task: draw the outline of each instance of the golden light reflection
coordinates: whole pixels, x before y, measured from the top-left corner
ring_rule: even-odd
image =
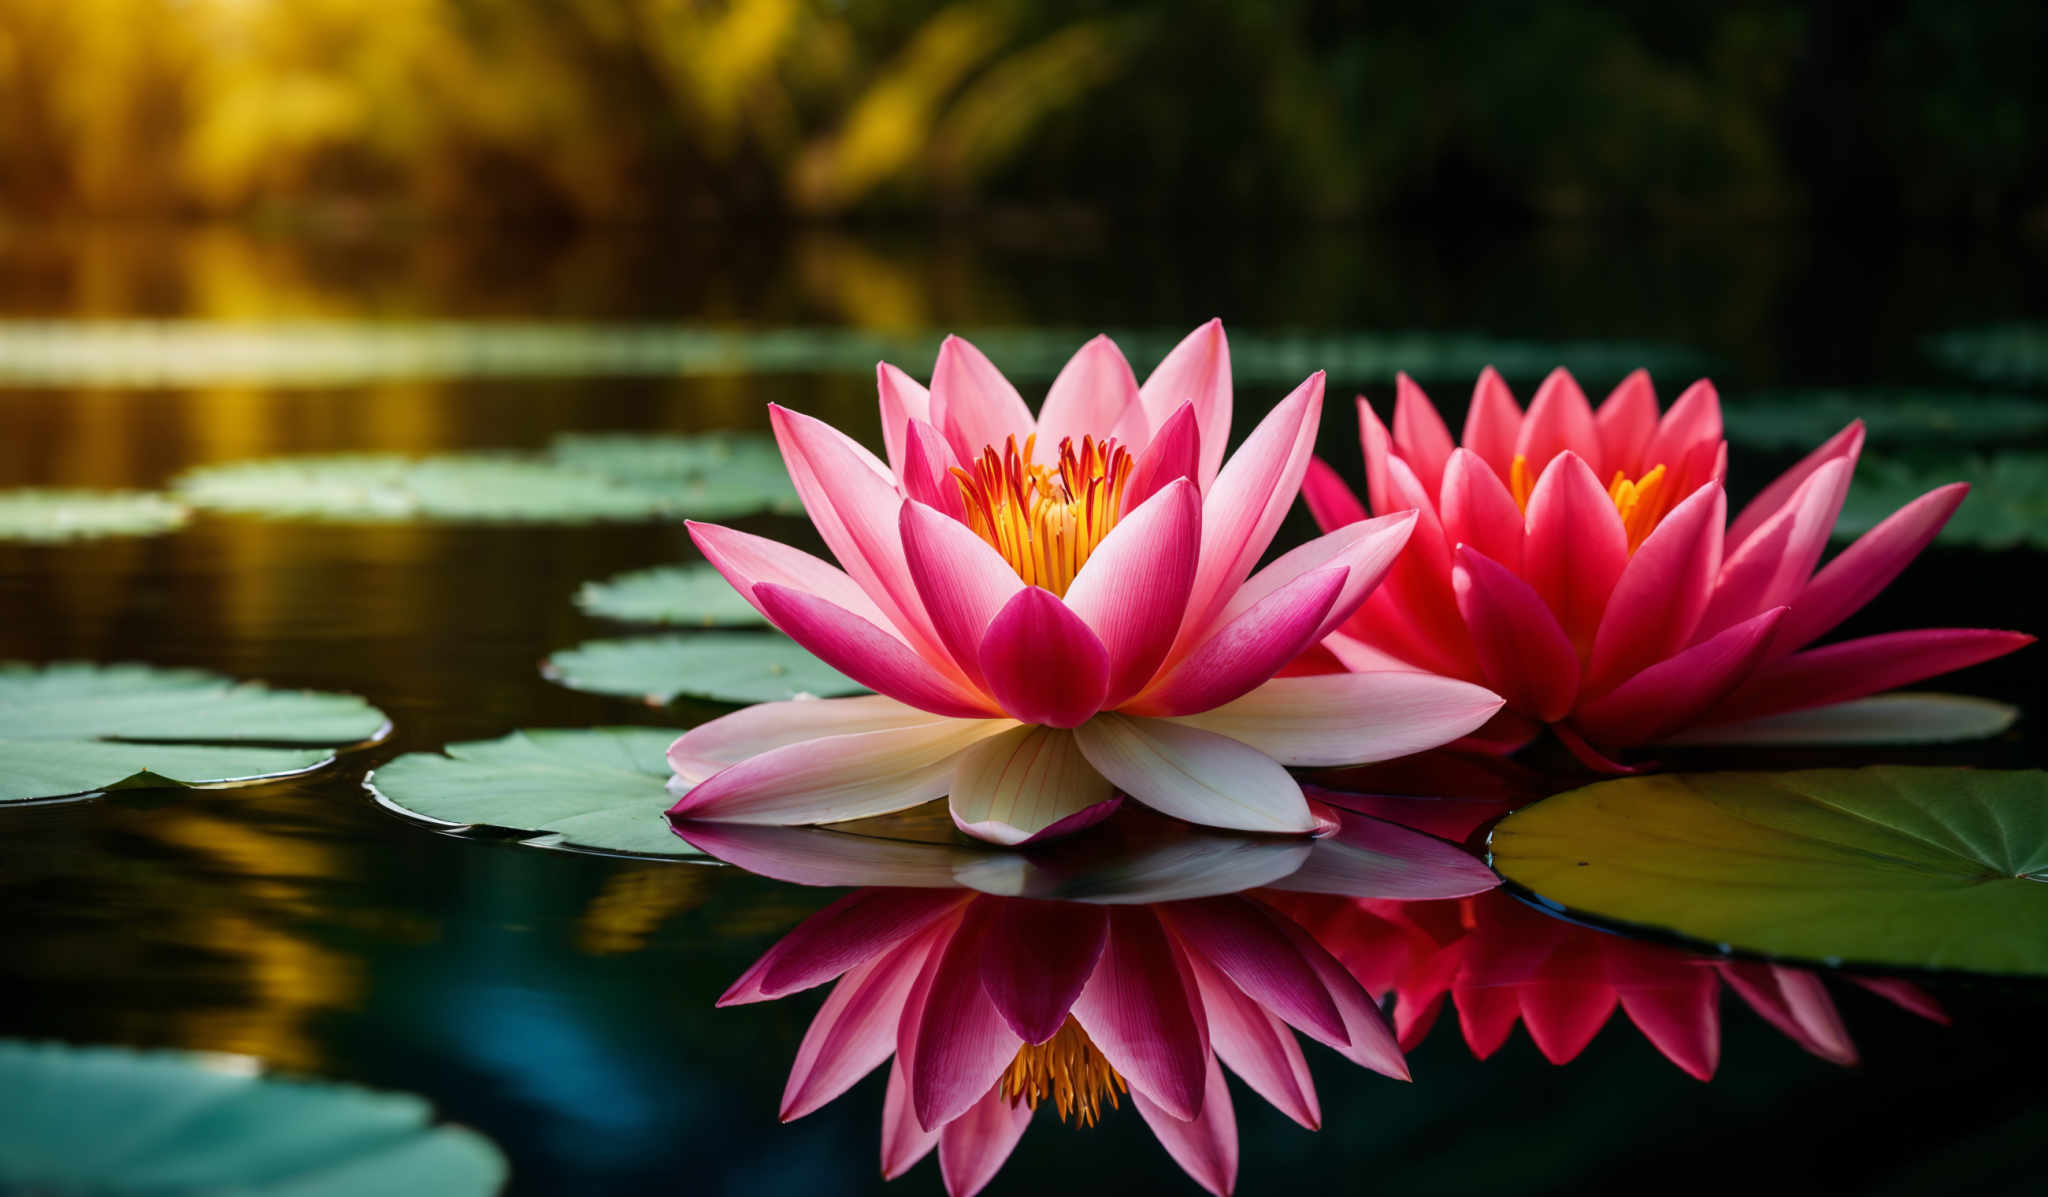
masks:
[[[623,868],[611,874],[583,914],[579,924],[578,950],[591,955],[620,955],[641,950],[655,930],[673,916],[695,908],[706,898],[709,868],[688,865],[651,865]]]

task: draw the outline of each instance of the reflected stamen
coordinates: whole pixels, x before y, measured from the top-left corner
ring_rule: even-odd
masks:
[[[1025,582],[1063,596],[1087,559],[1121,516],[1124,490],[1135,459],[1114,441],[1084,438],[1077,448],[1071,438],[1062,440],[1057,463],[1051,467],[1034,464],[1035,436],[1026,439],[1021,449],[1012,435],[1000,451],[988,445],[970,469],[950,470],[961,491],[968,527],[999,552]]]
[[[1049,1096],[1062,1120],[1093,1127],[1104,1108],[1119,1108],[1118,1093],[1127,1092],[1125,1080],[1113,1069],[1080,1025],[1070,1015],[1051,1039],[1039,1044],[1024,1044],[998,1084],[1013,1106],[1022,1100],[1034,1110]]]

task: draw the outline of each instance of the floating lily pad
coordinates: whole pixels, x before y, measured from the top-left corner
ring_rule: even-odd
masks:
[[[1936,487],[1958,481],[1971,482],[1971,493],[1939,535],[1939,542],[1993,549],[2016,547],[2048,548],[2048,453],[2015,452],[1972,457],[1929,465],[1898,460],[1865,458],[1859,465],[1834,534],[1839,540],[1862,534],[1905,504]]]
[[[659,705],[683,696],[737,704],[782,700],[807,695],[824,697],[864,693],[865,689],[785,637],[764,633],[710,633],[597,640],[551,655],[543,665],[543,676],[572,689],[640,699]]]
[[[358,698],[341,694],[275,690],[195,670],[66,662],[46,666],[0,663],[0,802],[78,795],[116,789],[238,784],[311,771],[333,761],[336,749],[376,740],[389,728],[384,715]]]
[[[457,1197],[496,1193],[507,1179],[507,1163],[492,1143],[467,1128],[433,1124],[430,1105],[415,1097],[322,1082],[288,1080],[262,1075],[259,1062],[248,1057],[0,1041],[0,1091],[6,1094],[6,1116],[0,1119],[0,1192],[53,1194],[226,1193],[299,1197],[373,1197],[401,1193],[431,1193]]]
[[[1933,443],[1993,445],[2048,432],[2048,401],[2016,395],[1983,395],[1957,391],[1817,390],[1758,393],[1724,406],[1724,424],[1729,440],[1754,447],[1805,451],[1827,439],[1858,418],[1864,421],[1868,443],[1877,446],[1911,447]]]
[[[520,833],[527,841],[643,855],[700,856],[699,851],[673,834],[664,813],[674,801],[664,788],[672,773],[664,755],[681,731],[630,727],[520,731],[498,739],[451,744],[441,753],[408,753],[375,770],[364,783],[380,801],[404,813],[453,828],[492,827]]]
[[[1931,337],[1925,344],[1930,355],[1940,364],[1965,376],[1989,382],[2033,385],[2048,379],[2048,325],[2013,323],[1974,329],[1960,330]]]
[[[2048,975],[2048,772],[1876,767],[1784,773],[1719,773],[1638,777],[1606,782],[1546,799],[1509,816],[1491,833],[1492,864],[1504,877],[1569,912],[1669,932],[1721,948],[1790,959],[2006,974]]]
[[[113,536],[148,535],[178,528],[189,518],[186,507],[151,492],[54,489],[0,490],[0,540],[55,542]]]
[[[765,619],[711,566],[702,562],[676,566],[664,566],[625,573],[603,581],[585,583],[575,596],[578,607],[590,615],[623,622],[706,626],[766,624]]]
[[[501,454],[450,455],[417,459],[381,454],[345,454],[266,459],[202,467],[179,476],[175,493],[193,505],[210,509],[278,517],[373,522],[423,519],[489,522],[578,522],[651,519],[680,513],[675,500],[657,490],[548,461]]]
[[[1876,696],[1750,720],[1691,729],[1664,742],[1681,746],[1787,746],[1924,745],[1983,739],[2003,733],[2017,720],[2020,711],[2012,705],[1978,697],[1928,692],[1902,692]]]
[[[550,449],[552,458],[565,466],[629,482],[666,496],[681,512],[693,518],[715,518],[761,511],[801,515],[803,508],[773,439],[748,433],[712,432],[692,435],[606,434],[568,434],[557,438]]]

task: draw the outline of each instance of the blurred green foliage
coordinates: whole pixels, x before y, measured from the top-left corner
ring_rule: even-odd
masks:
[[[1004,206],[1114,208],[1183,217],[1217,210],[1348,215],[1378,211],[1573,213],[1621,211],[1748,213],[1810,206],[2000,218],[2041,206],[2048,175],[2036,128],[2048,98],[2029,58],[2048,33],[2048,10],[2021,2],[1791,3],[1539,5],[1500,0],[1462,5],[1361,7],[1303,0],[1112,3],[1095,0],[353,0],[0,0],[0,211],[254,213],[290,218],[384,214],[587,218],[738,217]]]

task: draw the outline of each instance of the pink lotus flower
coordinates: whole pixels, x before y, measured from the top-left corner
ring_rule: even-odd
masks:
[[[1274,677],[1285,664],[1350,618],[1392,564],[1416,522],[1412,512],[1350,522],[1252,572],[1299,489],[1318,423],[1324,381],[1318,373],[1285,398],[1223,466],[1231,398],[1227,343],[1215,321],[1187,337],[1141,387],[1111,341],[1091,340],[1061,371],[1036,418],[1014,389],[972,345],[950,337],[940,351],[929,392],[889,365],[878,370],[887,463],[820,421],[774,407],[773,428],[808,514],[844,570],[772,541],[714,525],[690,525],[702,553],[773,624],[877,696],[763,704],[684,734],[671,749],[677,817],[806,824],[872,816],[949,795],[953,820],[968,833],[1007,844],[1072,830],[1104,816],[1122,795],[1189,822],[1250,831],[1305,835],[1316,827],[1299,787],[1282,767],[1351,764],[1397,756],[1458,738],[1490,718],[1500,699],[1475,685],[1416,673]]]
[[[1403,1049],[1411,1050],[1426,1036],[1448,997],[1464,1037],[1476,1057],[1487,1058],[1504,1045],[1519,1021],[1546,1059],[1560,1065],[1578,1056],[1618,1008],[1674,1064],[1702,1081],[1712,1079],[1720,1052],[1719,997],[1724,983],[1769,1024],[1815,1055],[1846,1066],[1856,1063],[1858,1053],[1820,976],[1812,971],[1766,963],[1709,957],[1601,932],[1549,917],[1498,891],[1461,900],[1417,903],[1289,898],[1285,908],[1329,946],[1371,993],[1395,995],[1394,1019]],[[1929,995],[1902,980],[1848,977],[1911,1012],[1945,1023],[1948,1018]]]
[[[1771,717],[1859,698],[2002,655],[2033,640],[2019,632],[1926,628],[1809,647],[1877,594],[1929,543],[1968,491],[1964,483],[1942,487],[1903,507],[1817,571],[1862,444],[1863,427],[1852,424],[1771,484],[1730,522],[1723,487],[1727,458],[1717,394],[1707,381],[1693,384],[1661,418],[1647,373],[1630,374],[1596,411],[1567,371],[1553,371],[1524,413],[1491,368],[1480,376],[1459,446],[1419,387],[1401,376],[1391,434],[1361,397],[1358,402],[1371,510],[1419,513],[1407,551],[1357,615],[1322,643],[1352,670],[1419,669],[1485,684],[1504,696],[1513,726],[1488,729],[1515,743],[1548,725],[1589,764],[1619,769],[1603,755],[1712,726],[1723,741],[1768,732]],[[1367,512],[1327,465],[1316,461],[1303,494],[1323,528],[1350,526]]]
[[[1212,1193],[1229,1193],[1239,1158],[1235,1117],[1219,1060],[1290,1118],[1313,1130],[1322,1120],[1315,1089],[1292,1027],[1366,1067],[1405,1080],[1409,1072],[1381,1011],[1334,957],[1289,918],[1254,896],[1214,897],[1152,905],[1106,906],[972,895],[933,889],[864,889],[813,916],[768,952],[720,998],[721,1005],[777,998],[839,978],[799,1048],[781,1103],[784,1121],[815,1111],[892,1056],[883,1118],[882,1172],[893,1179],[936,1147],[949,1194],[968,1197],[991,1180],[1042,1106],[1067,1121],[1089,1126],[1129,1101],[1182,1168]]]

